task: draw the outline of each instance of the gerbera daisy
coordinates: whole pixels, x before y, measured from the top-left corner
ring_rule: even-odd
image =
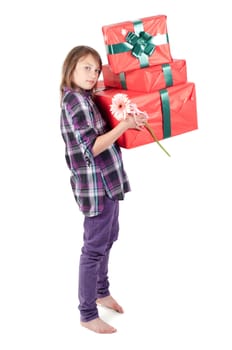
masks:
[[[117,93],[119,94],[115,94],[112,99],[112,103],[110,106],[110,110],[111,112],[117,120],[127,119],[126,118],[127,114],[131,113],[131,111],[130,100],[129,100],[127,95],[122,93]]]

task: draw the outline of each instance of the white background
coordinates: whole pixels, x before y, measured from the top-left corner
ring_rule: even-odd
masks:
[[[230,2],[225,0],[208,2],[184,1],[143,1],[139,3],[122,0],[112,1],[43,1],[8,1],[1,4],[0,12],[1,50],[0,58],[1,112],[1,170],[0,195],[1,207],[0,270],[0,313],[1,327],[0,346],[2,350],[15,349],[71,350],[76,349],[96,349],[141,348],[162,350],[219,349],[228,350],[232,348],[231,329],[232,325],[231,244],[231,151],[231,29]],[[82,241],[82,217],[75,203],[69,183],[69,174],[64,157],[64,146],[59,127],[59,89],[61,66],[66,55],[71,48],[82,43],[97,48],[106,64],[106,54],[101,29],[103,25],[160,14],[166,14],[172,57],[187,60],[188,79],[196,84],[199,129],[163,141],[163,145],[172,154],[170,159],[155,143],[129,150],[123,150],[124,162],[133,189],[121,206],[121,227],[120,238],[112,250],[110,269],[112,295],[124,306],[125,315],[117,315],[100,310],[101,316],[119,330],[114,335],[98,335],[80,327],[77,296],[79,255]]]

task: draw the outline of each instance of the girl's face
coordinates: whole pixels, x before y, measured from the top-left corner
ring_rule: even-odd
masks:
[[[82,89],[86,90],[90,90],[93,88],[97,81],[99,76],[100,71],[100,67],[98,63],[95,59],[91,54],[88,55],[79,59],[74,70],[73,75],[73,81],[76,85]]]

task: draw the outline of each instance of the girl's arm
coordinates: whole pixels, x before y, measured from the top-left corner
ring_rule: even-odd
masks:
[[[134,129],[141,130],[142,126],[144,126],[146,119],[147,118],[142,115],[140,116],[136,116],[136,122],[134,118],[129,116],[125,119],[120,121],[119,124],[112,129],[106,133],[97,137],[92,148],[92,152],[94,157],[98,155],[105,150],[110,146],[128,129]]]

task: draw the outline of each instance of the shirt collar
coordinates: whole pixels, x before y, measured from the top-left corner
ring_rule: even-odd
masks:
[[[63,89],[64,93],[69,92],[77,92],[82,94],[83,96],[88,97],[92,96],[92,91],[90,90],[85,90],[81,89],[78,91],[75,90],[68,87],[64,87]]]

